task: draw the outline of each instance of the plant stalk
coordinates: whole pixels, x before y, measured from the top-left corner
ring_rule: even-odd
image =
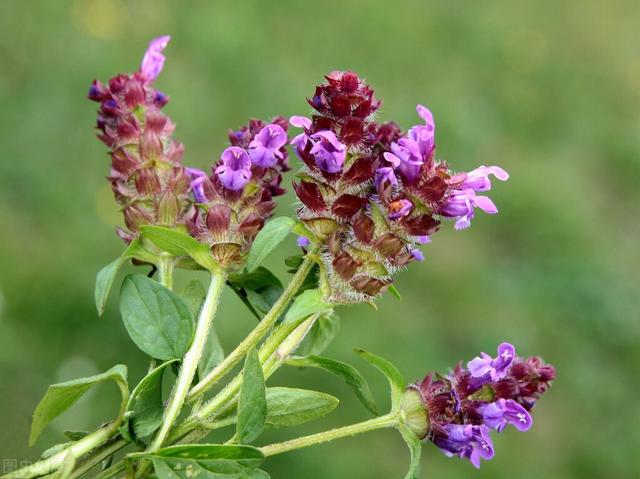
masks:
[[[317,319],[320,314],[315,314],[308,318],[296,322],[281,324],[264,343],[259,351],[259,357],[266,380],[276,371],[289,354],[295,349],[306,333]],[[220,413],[233,406],[242,385],[242,374],[238,374],[234,379],[225,386],[207,405],[207,410],[202,409],[197,411],[175,430],[168,440],[172,443],[177,441],[184,442],[193,442],[199,440],[211,430],[210,426],[204,422],[210,415],[209,411]],[[294,339],[285,351],[280,351],[279,347],[288,339]],[[214,420],[211,424],[217,424]]]
[[[253,331],[215,368],[197,384],[192,388],[187,397],[187,402],[191,402],[203,394],[214,385],[242,360],[248,351],[258,343],[268,332],[284,311],[296,294],[315,263],[315,254],[318,249],[310,249],[304,260],[286,288],[267,314]],[[205,415],[213,409],[207,402],[201,409]]]
[[[161,447],[183,406],[207,340],[209,336],[209,331],[215,315],[226,279],[226,275],[221,269],[212,273],[209,288],[199,316],[192,344],[183,359],[182,365],[160,428],[153,441],[146,451],[153,452]]]
[[[75,479],[81,476],[90,470],[98,464],[127,445],[129,443],[123,439],[117,439],[113,444],[91,457],[84,463],[75,469],[68,477],[68,479]]]
[[[287,441],[273,444],[259,448],[263,453],[267,457],[318,444],[335,440],[336,439],[347,437],[382,428],[394,427],[400,422],[397,413],[393,412],[389,414],[351,425],[319,433],[301,437]]]
[[[112,423],[88,435],[54,455],[44,460],[36,462],[26,467],[2,476],[2,479],[29,479],[51,473],[59,469],[68,453],[77,458],[90,452],[111,439],[112,435],[117,432],[122,420],[121,418]]]

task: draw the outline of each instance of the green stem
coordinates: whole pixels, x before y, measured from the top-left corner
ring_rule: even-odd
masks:
[[[128,442],[123,439],[118,439],[108,447],[91,457],[84,463],[75,469],[71,475],[69,475],[68,479],[74,479],[80,477],[101,462],[124,447],[129,444]]]
[[[113,477],[123,471],[126,467],[124,461],[121,461],[117,463],[106,469],[92,479],[107,479]]]
[[[111,439],[112,435],[117,432],[121,422],[121,418],[104,427],[88,435],[54,455],[42,461],[39,461],[17,471],[2,476],[2,479],[28,479],[48,474],[57,470],[62,464],[68,453],[77,458],[82,456],[90,452]]]
[[[336,439],[347,437],[382,428],[395,427],[399,420],[396,412],[351,425],[319,433],[301,437],[280,443],[273,444],[259,448],[265,456],[271,456],[310,446],[326,442],[332,441]]]
[[[259,350],[259,356],[266,380],[279,368],[285,358],[290,355],[319,316],[319,314],[315,314],[308,318],[296,322],[280,324]],[[198,410],[173,432],[168,441],[172,443],[178,440],[182,442],[193,442],[205,436],[216,422],[205,423],[209,410],[219,414],[224,412],[234,405],[242,384],[242,374],[238,374],[235,378],[224,387],[207,405],[207,410]],[[282,351],[278,348],[288,340],[291,344],[287,345],[286,351]]]
[[[210,285],[198,319],[193,342],[183,359],[182,366],[173,390],[168,406],[165,411],[160,429],[147,451],[153,452],[159,449],[162,445],[181,410],[194,376],[208,337],[210,328],[218,306],[220,297],[227,277],[222,270],[212,272]]]
[[[173,277],[174,263],[172,257],[167,257],[163,256],[158,263],[159,282],[163,285],[168,289],[173,290]]]
[[[298,270],[279,298],[255,329],[215,368],[191,389],[187,398],[189,403],[203,394],[214,385],[241,361],[248,351],[258,343],[268,332],[295,296],[310,271],[315,263],[315,255],[316,249],[310,249]],[[201,409],[205,416],[213,411],[208,402]]]

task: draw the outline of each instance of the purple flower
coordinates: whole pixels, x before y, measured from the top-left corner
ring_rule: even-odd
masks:
[[[200,203],[205,203],[209,200],[206,197],[204,190],[204,182],[206,181],[207,177],[206,173],[198,169],[194,168],[186,168],[186,171],[189,176],[190,180],[190,187],[196,201]]]
[[[310,129],[312,125],[312,121],[308,118],[301,116],[292,116],[289,121],[292,126],[304,129],[306,131],[293,138],[289,143],[293,145],[300,151],[304,150],[309,140],[307,133]]]
[[[416,109],[420,117],[425,120],[425,125],[416,125],[409,130],[408,135],[413,141],[417,143],[421,154],[424,159],[428,158],[432,154],[435,147],[435,125],[432,113],[425,107],[418,104]]]
[[[232,146],[228,148],[222,153],[221,158],[222,164],[215,169],[216,174],[225,188],[235,191],[241,190],[247,184],[251,177],[251,160],[246,151],[241,148]]]
[[[476,195],[474,189],[466,189],[464,190],[453,190],[446,199],[445,204],[439,209],[438,213],[444,216],[456,218],[455,229],[460,230],[469,227],[474,216],[474,208],[477,207],[489,214],[494,214],[498,212],[497,208],[490,198]]]
[[[416,248],[411,250],[411,254],[415,260],[420,261],[424,261],[425,257],[422,251]]]
[[[393,186],[397,186],[398,182],[392,167],[383,167],[378,169],[375,173],[375,177],[374,182],[379,195],[380,195],[387,185]]]
[[[346,146],[340,142],[332,131],[328,130],[323,130],[311,135],[310,138],[314,143],[309,153],[314,156],[315,162],[319,169],[328,173],[337,173],[341,171],[346,157]]]
[[[408,216],[412,211],[414,206],[412,202],[406,199],[401,199],[393,202],[389,204],[389,219],[396,220]]]
[[[311,243],[309,239],[303,236],[299,236],[297,239],[297,246],[298,246],[302,248],[307,248]]]
[[[441,427],[444,434],[439,434],[434,438],[434,442],[447,456],[452,457],[456,455],[462,458],[467,458],[476,468],[480,468],[480,459],[491,460],[494,456],[494,450],[492,441],[489,435],[489,428],[483,425],[471,425],[447,424]]]
[[[498,180],[505,181],[509,178],[509,174],[501,168],[497,166],[481,166],[465,174],[464,180],[461,186],[461,189],[472,189],[477,192],[489,191],[491,188],[491,183],[489,179],[489,175],[494,175]]]
[[[532,418],[526,409],[511,399],[502,399],[502,398],[492,403],[481,406],[480,411],[482,415],[484,424],[490,428],[500,432],[509,424],[511,424],[521,431],[526,431],[532,426]]]
[[[432,242],[431,238],[427,235],[421,235],[423,236],[419,236],[415,237],[415,241],[419,244],[427,244]]]
[[[412,183],[416,180],[420,173],[424,160],[421,152],[419,143],[408,137],[404,137],[391,144],[392,153],[388,152],[384,153],[384,158],[391,163],[394,168],[398,169],[404,181]]]
[[[508,369],[515,357],[515,348],[512,344],[504,342],[499,345],[497,351],[498,355],[495,359],[486,353],[482,352],[481,355],[468,362],[467,366],[472,377],[485,379],[488,381],[497,381],[503,378],[507,375]]]
[[[249,145],[248,149],[248,153],[253,163],[258,166],[266,168],[273,167],[284,155],[280,149],[287,143],[287,135],[283,128],[275,124],[269,124],[262,128],[257,134]]]
[[[170,36],[167,35],[156,38],[151,41],[147,50],[144,55],[140,68],[140,72],[145,79],[145,83],[149,83],[154,81],[163,69],[165,58],[162,52],[170,40]]]

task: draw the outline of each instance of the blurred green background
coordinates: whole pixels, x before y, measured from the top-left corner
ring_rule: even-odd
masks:
[[[109,170],[105,147],[93,137],[96,105],[84,99],[90,80],[136,69],[150,37],[171,33],[165,69],[156,85],[173,98],[166,110],[177,123],[176,136],[186,144],[185,163],[205,169],[224,148],[227,128],[240,126],[247,118],[308,113],[305,98],[331,69],[353,69],[366,77],[385,101],[378,118],[398,120],[405,128],[418,122],[414,104],[427,104],[436,115],[438,155],[462,171],[483,164],[501,164],[512,176],[491,193],[501,213],[494,217],[478,214],[470,231],[456,232],[448,224],[425,249],[427,260],[397,277],[402,302],[388,295],[379,301],[379,311],[363,306],[341,309],[342,332],[327,354],[357,363],[369,378],[381,403],[386,400],[386,383],[350,352],[356,345],[393,359],[410,379],[432,370],[445,371],[457,361],[494,350],[499,341],[512,341],[523,355],[538,354],[558,366],[557,382],[536,408],[533,429],[525,435],[510,429],[495,437],[497,456],[477,473],[467,462],[447,458],[430,444],[423,449],[423,477],[550,478],[640,477],[640,387],[639,214],[640,146],[640,10],[636,0],[410,1],[167,1],[86,0],[21,2],[3,0],[0,21],[0,453],[1,460],[33,460],[39,451],[60,440],[63,429],[90,429],[114,413],[115,392],[109,387],[99,388],[53,424],[33,450],[26,447],[31,412],[49,383],[102,371],[118,362],[128,363],[132,381],[142,376],[147,360],[128,338],[117,312],[117,294],[112,295],[106,315],[98,320],[93,303],[94,274],[123,249],[112,229],[120,220],[104,177]],[[266,465],[274,478],[400,478],[409,458],[399,434],[380,430],[369,435],[276,457]],[[344,398],[339,409],[323,421],[293,430],[269,433],[262,440],[279,439],[364,419],[367,415],[345,386],[320,372],[288,370],[276,374],[270,384],[320,388]],[[223,345],[230,351],[255,322],[228,292],[218,322]],[[296,251],[293,238],[268,263],[284,279],[283,258]],[[282,199],[279,214],[292,214],[294,199],[290,194]]]

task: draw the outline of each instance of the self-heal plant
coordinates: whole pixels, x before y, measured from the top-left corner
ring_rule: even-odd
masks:
[[[270,456],[382,428],[396,428],[412,452],[408,478],[418,478],[422,440],[431,442],[447,455],[468,459],[476,467],[495,455],[490,431],[503,432],[509,425],[522,432],[532,428],[532,408],[554,379],[556,370],[538,357],[519,358],[512,344],[500,343],[495,357],[485,353],[443,375],[431,372],[422,380],[408,384],[392,362],[360,349],[355,352],[387,377],[391,392],[391,410],[381,414],[364,376],[350,364],[321,355],[340,329],[335,307],[349,303],[370,302],[388,290],[400,297],[392,282],[399,270],[426,257],[422,249],[448,218],[458,230],[469,228],[477,208],[492,215],[498,210],[488,195],[492,177],[505,182],[509,175],[498,166],[481,166],[469,172],[457,172],[436,156],[434,115],[421,104],[416,109],[421,122],[405,132],[394,122],[379,123],[373,118],[381,103],[370,86],[353,72],[331,72],[308,100],[312,116],[275,117],[270,121],[251,119],[246,126],[229,132],[229,147],[213,155],[214,164],[206,171],[182,165],[183,146],[173,139],[174,124],[162,111],[169,98],[153,86],[164,66],[168,36],[153,39],[136,73],[116,76],[104,84],[94,80],[87,96],[100,104],[96,128],[112,159],[109,180],[126,225],[116,231],[126,244],[122,255],[97,273],[95,296],[98,311],[101,315],[121,265],[130,260],[148,273],[125,276],[121,286],[120,314],[131,339],[149,358],[148,374],[130,389],[124,364],[97,375],[50,386],[34,413],[30,441],[33,445],[47,424],[72,406],[92,385],[113,380],[122,393],[118,416],[89,433],[67,433],[68,440],[45,451],[38,462],[5,476],[12,479],[48,476],[67,479],[91,474],[101,479],[122,476],[133,478],[269,478],[260,467]],[[296,426],[323,417],[338,406],[338,399],[323,392],[267,385],[272,374],[282,366],[325,370],[348,384],[373,419],[278,443],[256,446],[264,429]],[[215,332],[221,292],[228,285],[260,322],[233,350],[225,354]],[[287,171],[289,146],[303,162],[292,185],[300,202],[294,218],[271,218]],[[286,259],[291,277],[286,286],[261,263],[293,232],[303,253]],[[206,271],[210,281],[206,288],[196,279],[177,291],[173,279],[175,268]],[[207,442],[210,431],[231,427],[224,443]],[[165,398],[162,385],[172,381],[172,392]],[[290,139],[289,124],[299,131]],[[242,363],[242,371],[232,376],[235,367]]]

